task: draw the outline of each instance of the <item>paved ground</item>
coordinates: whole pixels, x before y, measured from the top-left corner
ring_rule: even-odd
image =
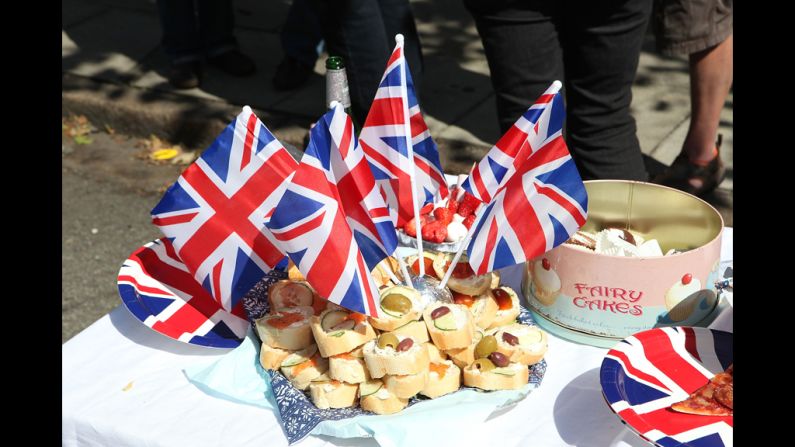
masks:
[[[114,278],[121,263],[132,250],[160,235],[149,222],[148,212],[160,197],[160,188],[174,181],[181,168],[174,166],[152,166],[136,158],[135,140],[118,134],[136,137],[154,134],[196,149],[203,149],[244,104],[251,105],[266,124],[284,143],[300,146],[309,124],[323,112],[324,84],[322,63],[316,65],[316,74],[303,89],[286,93],[274,91],[269,82],[282,55],[277,35],[290,1],[236,0],[237,34],[243,51],[255,58],[260,71],[253,78],[235,79],[209,68],[202,89],[174,91],[164,79],[166,61],[159,46],[158,21],[153,0],[63,0],[62,64],[63,70],[63,113],[85,114],[99,130],[110,124],[118,133],[113,136],[100,132],[92,135],[93,143],[81,146],[66,138],[63,147],[63,332],[63,342],[118,304]],[[499,138],[494,101],[482,46],[471,19],[458,0],[412,0],[423,45],[426,67],[421,103],[432,133],[439,146],[444,169],[452,173],[464,171]],[[684,60],[661,57],[653,52],[653,38],[647,38],[633,91],[633,113],[638,123],[638,135],[651,172],[669,164],[678,153],[689,123],[688,67]],[[720,131],[725,135],[723,157],[729,166],[728,177],[709,201],[720,210],[728,226],[732,224],[733,147],[733,101],[730,96],[722,115]]]

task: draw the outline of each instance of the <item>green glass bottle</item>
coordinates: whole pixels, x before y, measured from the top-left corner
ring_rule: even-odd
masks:
[[[348,81],[343,58],[339,56],[329,56],[326,60],[326,100],[325,107],[329,108],[331,101],[338,101],[343,107],[345,112],[350,116],[354,123],[354,128],[358,131],[359,127],[353,116],[351,109],[351,104]]]

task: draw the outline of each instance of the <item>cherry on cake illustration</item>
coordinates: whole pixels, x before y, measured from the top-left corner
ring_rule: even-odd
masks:
[[[534,295],[539,302],[546,306],[551,306],[559,295],[561,290],[561,281],[557,273],[552,268],[550,261],[546,258],[542,258],[541,261],[536,261],[533,266],[532,273],[532,279],[534,287]]]
[[[668,313],[668,318],[675,322],[683,321],[691,315],[696,305],[702,296],[701,291],[702,291],[701,282],[690,273],[686,273],[681,279],[671,286],[665,295],[665,302]]]

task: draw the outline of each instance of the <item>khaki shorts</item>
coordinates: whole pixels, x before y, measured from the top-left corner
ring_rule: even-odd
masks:
[[[733,0],[655,0],[653,22],[654,31],[658,50],[665,55],[687,55],[707,49],[721,43],[733,33]]]

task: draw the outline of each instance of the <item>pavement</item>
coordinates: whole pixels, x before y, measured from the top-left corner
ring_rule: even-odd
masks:
[[[288,146],[300,147],[311,123],[324,112],[324,68],[321,56],[307,85],[295,91],[277,92],[270,83],[282,55],[278,34],[290,1],[235,0],[236,34],[243,52],[253,57],[259,70],[254,77],[235,78],[208,67],[200,89],[174,90],[165,79],[167,61],[159,44],[160,29],[154,0],[62,0],[62,114],[85,115],[98,129],[113,128],[116,134],[95,133],[91,145],[76,145],[65,139],[63,147],[63,337],[63,342],[118,304],[114,277],[123,259],[138,246],[160,235],[149,222],[149,211],[159,199],[163,187],[174,181],[182,168],[177,166],[151,166],[137,159],[134,138],[153,135],[195,150],[203,150],[244,105],[250,105],[274,134]],[[421,103],[431,133],[439,147],[443,167],[450,173],[465,172],[499,137],[495,104],[482,45],[471,18],[459,0],[411,0],[422,42],[426,66]],[[649,171],[654,174],[673,161],[685,137],[690,117],[687,60],[656,55],[653,37],[648,34],[633,89],[632,111]],[[707,200],[720,211],[727,225],[732,226],[733,182],[733,98],[731,94],[721,114],[720,131],[724,137],[722,156],[728,168],[727,178]]]

